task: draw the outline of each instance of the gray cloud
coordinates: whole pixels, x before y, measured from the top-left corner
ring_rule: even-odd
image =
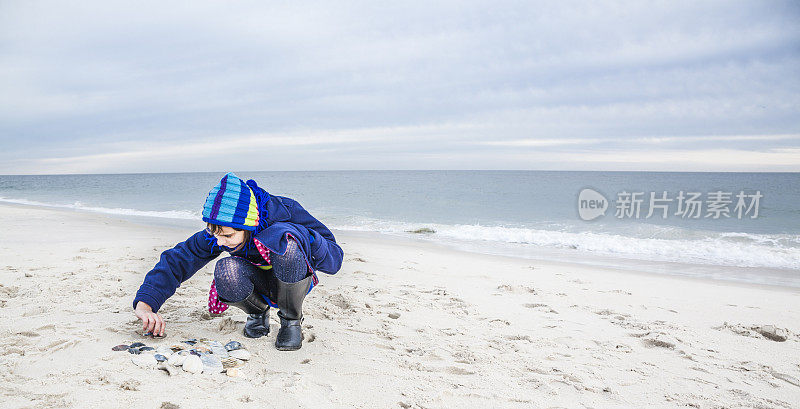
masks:
[[[0,173],[39,173],[222,170],[245,159],[249,169],[473,168],[552,169],[732,170],[800,170],[796,148],[800,147],[800,11],[795,2],[704,2],[698,5],[669,2],[454,2],[381,4],[373,2],[324,3],[198,2],[168,6],[160,2],[130,4],[103,1],[67,5],[61,2],[0,2],[0,140]],[[624,158],[652,151],[652,162]]]

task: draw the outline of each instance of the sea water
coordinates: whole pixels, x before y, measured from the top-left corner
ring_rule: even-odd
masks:
[[[434,241],[474,252],[590,264],[727,280],[800,287],[800,173],[591,172],[551,171],[319,171],[255,172],[234,172],[243,179],[253,179],[271,194],[294,198],[331,229],[370,232]],[[208,192],[224,174],[204,173],[12,176],[0,176],[0,202],[45,206],[111,214],[140,222],[199,228],[201,209]],[[607,201],[605,214],[588,221],[581,219],[578,197],[582,189],[591,189]],[[680,192],[698,194],[699,213],[682,213],[677,200]],[[638,198],[640,207],[638,215],[625,202],[634,203]],[[745,207],[736,207],[741,195]],[[651,213],[650,204],[662,204]]]

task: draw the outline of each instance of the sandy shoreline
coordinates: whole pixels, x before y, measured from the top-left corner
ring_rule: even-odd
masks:
[[[591,267],[467,253],[428,243],[335,231],[346,257],[341,271],[333,276],[320,273],[320,286],[310,293],[305,305],[304,347],[298,352],[279,352],[272,345],[278,324],[272,312],[272,331],[267,339],[251,340],[240,335],[245,315],[231,308],[219,317],[208,316],[205,305],[214,263],[197,272],[162,308],[169,336],[160,342],[169,345],[182,339],[202,337],[243,342],[254,355],[239,378],[182,373],[177,376],[133,366],[128,353],[111,351],[111,346],[133,340],[137,326],[130,303],[145,273],[155,264],[161,251],[186,238],[193,231],[143,226],[100,215],[0,204],[0,310],[4,319],[0,334],[0,391],[4,407],[88,407],[158,408],[166,401],[181,407],[378,407],[382,408],[517,407],[613,408],[618,407],[795,407],[800,400],[800,290],[618,271]],[[767,339],[752,328],[769,324],[789,330],[783,343]]]

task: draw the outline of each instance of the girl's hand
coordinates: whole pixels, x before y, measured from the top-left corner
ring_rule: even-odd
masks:
[[[137,318],[141,319],[143,322],[143,332],[149,332],[155,335],[163,336],[165,327],[165,323],[162,317],[158,314],[153,312],[151,307],[147,304],[141,301],[140,300],[137,304],[134,312]]]

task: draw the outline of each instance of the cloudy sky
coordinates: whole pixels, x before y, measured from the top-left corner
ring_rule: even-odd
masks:
[[[255,1],[117,2],[112,1],[50,2],[0,0],[0,174],[274,170],[381,169],[492,169],[800,171],[800,3],[795,1],[647,2],[496,1],[414,2],[284,2]]]

